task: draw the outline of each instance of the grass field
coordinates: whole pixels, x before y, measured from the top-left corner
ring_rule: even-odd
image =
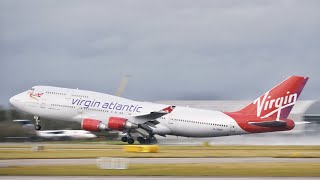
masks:
[[[232,164],[228,163],[228,164],[173,164],[136,165],[138,164],[129,165],[129,168],[125,170],[102,170],[93,165],[84,165],[62,166],[37,166],[15,167],[0,168],[0,175],[19,175],[23,176],[34,175],[45,176],[49,175],[70,176],[290,176],[320,176],[320,163],[236,163]]]
[[[220,146],[168,146],[160,146],[160,152],[156,153],[132,153],[124,152],[121,145],[90,144],[44,144],[44,151],[36,152],[31,151],[32,145],[28,144],[24,145],[19,145],[15,144],[13,145],[0,145],[0,159],[19,159],[48,158],[85,158],[108,157],[179,157],[183,158],[184,157],[307,157],[311,158],[316,157],[320,157],[320,146]],[[9,148],[15,148],[13,149],[7,149]]]

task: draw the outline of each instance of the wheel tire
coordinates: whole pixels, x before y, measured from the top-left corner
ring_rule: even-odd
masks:
[[[128,144],[133,144],[134,143],[134,139],[130,138],[127,140]]]
[[[140,144],[145,144],[145,139],[142,137],[138,137],[137,140]]]
[[[41,126],[39,125],[35,125],[35,130],[41,130]]]
[[[125,136],[124,135],[121,139],[122,142],[127,142],[128,140],[129,139]]]
[[[149,138],[148,137],[145,141],[145,144],[151,144],[152,140]]]
[[[157,139],[156,138],[152,138],[151,140],[151,144],[157,144]]]

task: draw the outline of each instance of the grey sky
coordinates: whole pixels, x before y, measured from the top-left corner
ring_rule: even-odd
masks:
[[[292,0],[278,1],[204,1],[172,1],[78,1],[38,1],[0,0],[0,72],[1,86],[0,105],[7,105],[10,96],[39,84],[85,89],[108,93],[114,93],[123,74],[133,75],[124,93],[125,97],[140,100],[181,99],[253,99],[291,75],[311,76],[302,96],[303,99],[319,99],[320,66],[320,1],[296,1]]]

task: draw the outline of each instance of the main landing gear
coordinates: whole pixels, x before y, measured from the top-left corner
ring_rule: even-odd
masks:
[[[40,130],[41,129],[40,122],[40,117],[36,116],[34,116],[35,122],[36,120],[35,126],[35,130]]]
[[[153,136],[149,138],[138,137],[137,140],[140,144],[156,144],[157,142],[156,138]],[[121,141],[123,142],[127,142],[128,144],[132,144],[134,143],[134,139],[132,137],[128,136],[123,136],[122,138],[121,136]]]
[[[152,137],[144,138],[142,137],[138,137],[137,140],[140,144],[157,144],[157,139],[153,136]]]
[[[129,144],[133,144],[134,143],[134,139],[131,137],[127,136],[123,136],[121,139],[122,142],[127,142]]]

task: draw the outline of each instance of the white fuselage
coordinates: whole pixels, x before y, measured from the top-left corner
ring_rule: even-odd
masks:
[[[41,117],[81,122],[85,118],[99,119],[103,122],[112,117],[123,117],[134,123],[142,123],[135,116],[140,114],[144,114],[167,107],[168,105],[159,104],[148,102],[141,102],[96,92],[82,90],[45,86],[34,86],[31,90],[18,94],[10,99],[10,103],[25,112]],[[176,107],[172,112],[157,119],[159,123],[152,128],[161,135],[172,135],[190,137],[211,137],[233,135],[248,133],[241,129],[234,119],[222,112],[190,108],[188,107]]]

